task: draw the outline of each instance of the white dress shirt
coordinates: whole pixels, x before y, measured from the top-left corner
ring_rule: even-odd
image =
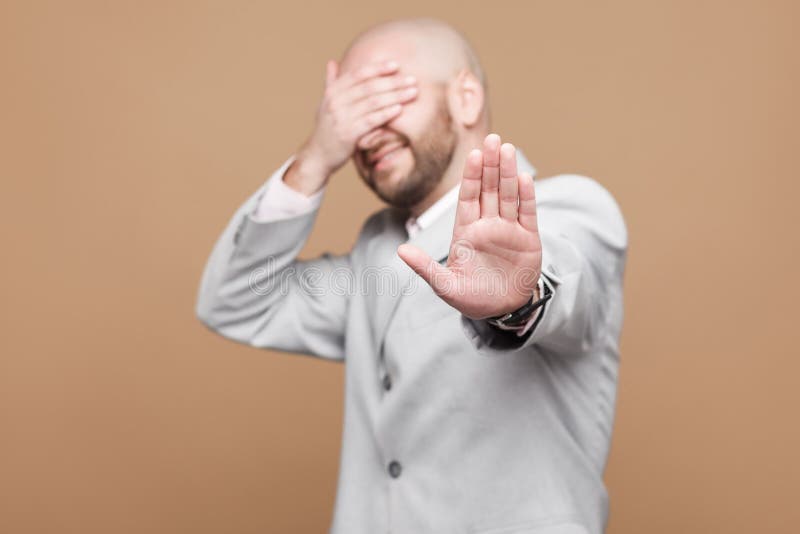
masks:
[[[273,175],[268,181],[263,195],[251,216],[255,221],[266,222],[289,218],[297,215],[304,214],[319,208],[327,186],[324,186],[310,196],[291,188],[283,180],[284,172]],[[459,183],[443,195],[417,217],[411,216],[404,222],[409,238],[413,238],[416,234],[425,228],[450,206],[458,200],[460,185]],[[535,322],[541,310],[541,306],[533,314],[526,324],[515,327],[504,327],[503,329],[515,332],[519,336],[523,336]],[[284,164],[283,168],[287,170],[296,158],[293,154]],[[539,288],[539,295],[543,293],[542,278],[540,275]]]

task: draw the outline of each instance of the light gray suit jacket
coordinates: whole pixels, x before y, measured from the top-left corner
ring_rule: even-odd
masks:
[[[405,214],[393,208],[380,209],[366,220],[350,253],[303,260],[296,258],[313,227],[318,211],[272,222],[258,222],[250,216],[263,192],[263,185],[239,208],[213,248],[202,279],[195,313],[209,328],[228,338],[253,346],[346,362],[344,427],[337,495],[332,534],[518,533],[555,534],[599,533],[605,529],[609,502],[602,478],[609,447],[615,406],[619,338],[623,311],[622,284],[627,242],[625,223],[612,196],[593,179],[576,175],[562,175],[535,181],[544,270],[555,291],[536,327],[523,338],[465,317],[437,297],[394,252],[408,237],[404,226]],[[455,216],[455,204],[411,240],[438,260],[447,257]],[[518,149],[519,169],[535,171]],[[274,172],[284,174],[289,161]]]

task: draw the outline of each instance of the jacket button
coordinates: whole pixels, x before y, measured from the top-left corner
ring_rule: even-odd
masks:
[[[400,463],[396,461],[391,461],[388,466],[388,472],[392,478],[398,478],[402,471],[402,467]]]
[[[388,391],[391,389],[392,385],[391,377],[389,374],[385,374],[382,380],[382,383],[384,390]]]

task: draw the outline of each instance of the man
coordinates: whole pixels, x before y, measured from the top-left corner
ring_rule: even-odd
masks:
[[[343,361],[346,365],[345,417],[337,498],[332,533],[596,533],[605,529],[608,505],[602,478],[614,415],[626,232],[621,214],[610,194],[590,178],[566,174],[533,183],[534,169],[520,151],[491,132],[485,76],[468,42],[450,26],[430,18],[389,21],[358,35],[339,63],[328,62],[325,89],[311,136],[238,210],[216,244],[204,272],[197,305],[198,318],[219,334],[249,345]],[[311,230],[329,177],[351,158],[364,182],[389,205],[367,219],[350,253],[300,260],[296,258]]]

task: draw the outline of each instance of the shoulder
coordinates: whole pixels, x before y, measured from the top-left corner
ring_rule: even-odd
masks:
[[[535,180],[537,207],[540,229],[558,230],[559,228],[572,227],[585,230],[602,239],[607,245],[623,250],[627,248],[628,235],[625,221],[620,207],[613,195],[598,181],[590,177],[577,174],[562,174]]]
[[[401,210],[390,206],[386,206],[373,212],[367,217],[362,225],[360,232],[360,236],[367,238],[377,235],[389,229],[398,228],[402,228],[408,215]]]

